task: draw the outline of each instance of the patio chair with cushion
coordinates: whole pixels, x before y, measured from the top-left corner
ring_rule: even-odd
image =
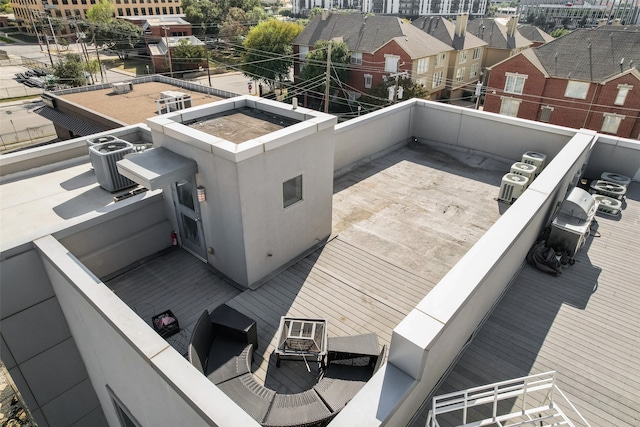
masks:
[[[334,413],[341,411],[377,371],[383,362],[386,351],[386,346],[383,346],[381,352],[374,358],[376,363],[372,367],[370,363],[364,365],[350,364],[348,360],[342,359],[338,362],[328,364],[327,369],[323,377],[314,388],[314,389]],[[361,358],[357,358],[352,361],[358,360]]]
[[[224,329],[216,327],[211,321],[209,313],[206,309],[195,324],[188,348],[188,360],[212,382],[217,384],[250,372],[253,353],[253,344],[248,342],[246,336],[235,334],[227,334]]]

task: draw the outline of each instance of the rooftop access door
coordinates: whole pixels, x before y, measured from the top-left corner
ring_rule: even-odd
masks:
[[[197,199],[195,177],[193,176],[178,181],[173,185],[174,201],[178,225],[183,247],[204,261],[206,261],[206,251],[199,203]]]

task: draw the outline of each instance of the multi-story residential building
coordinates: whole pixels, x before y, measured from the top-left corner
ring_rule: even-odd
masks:
[[[522,118],[578,128],[586,128],[609,134],[630,138],[640,138],[640,75],[636,65],[640,63],[640,34],[635,27],[607,26],[591,29],[578,29],[558,39],[534,49],[527,50],[491,67],[484,110]]]
[[[603,0],[587,1],[579,0],[575,1],[553,0],[525,0],[518,3],[517,10],[521,18],[525,19],[529,16],[559,25],[564,22],[573,27],[580,25],[596,26],[601,19],[611,22],[618,21],[627,25],[640,24],[640,2],[636,0],[619,0],[615,1]]]
[[[438,99],[447,84],[447,69],[449,62],[449,57],[454,50],[452,46],[446,44],[400,18],[388,16],[368,16],[360,14],[332,14],[327,12],[314,18],[293,42],[295,55],[294,76],[298,76],[305,57],[317,41],[338,39],[345,42],[351,54],[348,82],[348,92],[351,99],[356,99],[381,83],[388,78],[394,78],[400,74],[408,76],[415,82],[422,84],[431,93],[432,99]]]
[[[635,425],[640,417],[636,396],[640,394],[637,329],[640,274],[635,266],[640,255],[637,220],[640,216],[640,145],[637,141],[422,100],[409,100],[338,125],[335,116],[256,97],[241,96],[162,115],[149,114],[147,121],[94,135],[0,156],[0,355],[39,426],[87,426],[290,426],[321,422],[331,427],[424,426],[432,396],[554,370],[555,380],[544,394],[555,401],[532,402],[541,384],[535,383],[526,399],[513,397],[524,389],[491,387],[485,396],[505,396],[501,403],[465,411],[467,423],[479,422],[495,409],[535,418],[556,415],[580,425],[577,410],[593,425]],[[600,177],[604,170],[631,177],[622,215],[598,217],[597,234],[580,235],[585,243],[558,277],[547,275],[523,261],[552,219],[557,208],[582,180]],[[317,359],[276,363],[282,316],[324,320],[330,349],[338,339],[356,348],[363,333],[373,334],[389,351],[376,372],[357,386],[337,380],[339,395],[325,388],[334,368],[347,375],[367,366],[331,365],[319,373]],[[255,330],[244,373],[217,384],[189,361],[191,334],[204,311],[220,308],[256,323],[235,331],[240,338]],[[511,206],[496,201],[504,173],[529,150],[547,155],[543,170]],[[93,156],[94,170],[89,163],[86,140],[112,136],[147,149],[121,159]],[[153,315],[171,311],[175,335],[161,337]],[[113,191],[103,188],[105,178],[121,180],[122,173],[136,187]],[[208,360],[223,360],[232,350],[225,342],[217,339]],[[47,94],[52,104],[67,96],[67,91]],[[125,108],[137,110],[134,97]]]
[[[70,34],[74,31],[69,24],[73,19],[85,19],[87,10],[98,2],[94,0],[43,0],[39,1],[23,0],[13,0],[11,3],[19,29],[30,34],[35,34],[34,24],[47,18],[58,19],[64,27],[54,29],[59,35]],[[182,13],[181,0],[112,0],[115,11],[115,16],[172,15]]]
[[[484,16],[488,9],[488,0],[455,0],[451,1],[441,0],[292,0],[292,11],[296,14],[305,14],[315,7],[333,10],[350,10],[364,13],[387,14],[411,17],[432,15],[453,17],[462,13],[466,13],[472,16]]]
[[[474,35],[487,43],[483,64],[485,68],[495,64],[519,52],[532,46],[533,43],[525,38],[518,30],[518,16],[510,16],[505,26],[496,19],[481,18],[470,21],[467,27],[467,32]]]
[[[468,14],[463,14],[458,16],[455,24],[442,17],[424,17],[412,22],[412,24],[428,34],[454,48],[454,52],[450,52],[448,65],[446,89],[443,94],[450,99],[454,99],[462,97],[465,91],[475,92],[475,85],[480,79],[483,73],[482,64],[485,47],[487,43],[467,32],[467,26]]]

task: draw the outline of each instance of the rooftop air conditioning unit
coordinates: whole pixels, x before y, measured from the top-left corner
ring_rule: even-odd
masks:
[[[112,93],[117,94],[121,94],[126,93],[133,90],[133,83],[131,82],[118,82],[112,84]]]
[[[598,207],[597,209],[599,212],[611,215],[616,215],[620,212],[622,205],[621,201],[604,195],[596,194],[592,196],[598,203]]]
[[[546,155],[538,152],[528,151],[523,154],[521,162],[533,165],[537,167],[537,170],[535,176],[537,177],[542,171],[546,165]]]
[[[135,185],[136,183],[118,173],[116,163],[126,155],[135,151],[133,145],[125,141],[121,140],[94,145],[89,148],[91,162],[94,168],[98,183],[101,187],[110,192],[114,192]]]
[[[105,135],[103,136],[94,138],[90,138],[86,140],[87,146],[88,148],[92,146],[109,142],[113,142],[121,140],[118,137],[110,135]]]
[[[537,166],[531,164],[520,162],[515,162],[511,167],[510,172],[519,175],[524,176],[528,178],[530,183],[535,179],[537,170]]]
[[[590,194],[599,194],[607,196],[616,199],[621,200],[626,193],[627,188],[625,186],[612,182],[601,180],[593,180],[590,185]]]
[[[610,172],[603,172],[601,175],[601,180],[602,180],[618,184],[623,186],[626,187],[630,184],[631,180],[629,177],[622,175]]]
[[[509,173],[503,176],[498,199],[507,203],[511,203],[521,196],[526,189],[529,183],[529,178],[513,173]]]

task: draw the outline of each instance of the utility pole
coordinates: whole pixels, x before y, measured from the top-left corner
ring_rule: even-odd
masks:
[[[163,28],[165,36],[165,41],[167,48],[168,57],[169,63],[170,75],[173,79],[173,72],[171,54],[169,44],[169,39],[167,33],[168,27],[164,26],[161,28]]]
[[[47,15],[47,18],[52,35],[54,43],[56,44],[56,52],[59,57],[59,47],[57,41],[57,40],[52,24],[51,20],[49,15]]]
[[[331,54],[332,46],[332,41],[329,41],[328,45],[327,56],[326,76],[325,89],[324,112],[328,114],[329,108],[330,83]]]
[[[35,34],[38,39],[38,41],[41,52],[43,51],[43,49],[41,41],[40,36],[38,33],[35,23],[34,15],[32,13],[32,17],[31,21],[34,29]]]
[[[43,27],[42,35],[44,36],[47,48],[47,52],[50,60],[51,66],[52,67],[54,67],[54,65],[51,54],[49,42],[48,37],[45,32]],[[42,18],[41,15],[34,11],[32,17],[36,17],[44,24],[41,18]]]
[[[477,111],[479,108],[480,101],[482,90],[482,82],[478,81],[476,85],[475,92],[476,99],[475,108]]]

